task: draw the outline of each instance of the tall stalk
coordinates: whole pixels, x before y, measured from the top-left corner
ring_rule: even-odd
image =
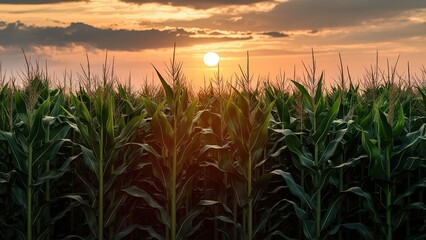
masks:
[[[32,159],[33,147],[31,142],[28,148],[28,169],[27,188],[27,220],[26,218],[27,224],[27,240],[32,240],[32,224],[33,220],[32,213],[32,180],[33,176],[32,169]]]
[[[177,133],[176,135],[177,127],[177,118],[175,115],[174,120],[174,128],[175,134],[173,135],[173,139],[172,160],[172,185],[171,192],[172,190],[171,203],[171,215],[172,219],[171,226],[171,238],[172,240],[176,240],[176,232],[177,226],[176,228],[177,222],[176,217],[177,213],[177,209],[176,207],[177,203],[176,194],[177,188],[176,190],[177,172]]]
[[[103,153],[104,149],[104,128],[102,124],[100,127],[100,137],[98,153],[99,155],[99,173],[98,192],[99,190],[98,197],[98,238],[99,240],[103,240],[104,230],[104,226],[103,222],[104,218],[103,216],[104,212],[104,157]],[[104,103],[102,102],[102,107]]]
[[[388,240],[392,240],[393,233],[392,218],[392,186],[390,182],[391,182],[391,170],[390,151],[390,147],[386,148],[386,162],[387,160],[386,167],[386,173],[388,177],[388,182],[386,185],[385,191],[386,199],[386,222],[387,230],[386,239]]]
[[[248,224],[247,228],[248,238],[249,240],[253,239],[253,209],[252,184],[252,155],[249,151],[248,162],[247,166],[248,164],[247,175],[248,173],[247,180],[247,190],[249,198],[248,201],[248,207],[247,224]]]
[[[33,210],[32,206],[33,198],[33,145],[34,139],[29,139],[28,152],[28,166],[27,191],[27,240],[32,240],[33,234],[33,230],[32,226],[33,220],[32,212]],[[30,89],[30,96],[28,96],[26,113],[28,118],[28,124],[29,134],[30,136],[32,131],[33,125],[33,117],[32,108],[35,107],[35,101],[39,97],[35,95],[35,89]]]

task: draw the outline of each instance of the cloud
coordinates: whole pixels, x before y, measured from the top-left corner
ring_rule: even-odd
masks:
[[[72,2],[85,1],[89,1],[87,0],[0,0],[0,4],[48,4],[57,3]]]
[[[191,27],[201,27],[215,29],[220,28],[224,30],[239,31],[284,31],[307,30],[340,27],[354,26],[375,21],[397,21],[400,16],[410,11],[426,8],[426,1],[412,0],[406,0],[402,1],[398,0],[359,0],[355,1],[345,0],[290,0],[276,5],[271,11],[265,12],[253,12],[240,14],[231,19],[226,15],[214,15],[208,18],[191,21],[182,21],[168,22],[167,24],[174,26]]]
[[[230,5],[245,5],[257,3],[262,2],[269,2],[272,0],[212,0],[208,1],[186,0],[171,1],[167,0],[121,0],[121,1],[129,3],[143,4],[150,3],[157,3],[166,5],[191,7],[199,9],[203,9],[221,6]]]
[[[196,33],[190,32],[183,29],[163,30],[154,29],[144,30],[126,30],[122,29],[118,30],[97,28],[93,26],[83,23],[72,23],[66,27],[43,27],[29,26],[19,22],[5,24],[0,30],[0,46],[9,47],[26,47],[47,46],[66,47],[74,44],[92,47],[100,49],[130,51],[171,47],[176,42],[178,46],[186,46],[209,43],[251,39],[251,37],[244,37],[210,36],[197,37]]]
[[[282,32],[270,31],[272,32],[264,32],[261,34],[275,38],[289,37],[289,35]]]
[[[394,42],[406,39],[415,38],[426,38],[426,22],[424,23],[419,23],[403,26],[398,26],[381,29],[377,29],[365,31],[357,31],[340,37],[336,37],[335,40],[330,40],[331,43],[335,41],[342,42],[350,44],[372,43]]]

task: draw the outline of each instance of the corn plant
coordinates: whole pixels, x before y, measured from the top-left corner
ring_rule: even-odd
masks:
[[[424,156],[421,145],[424,144],[425,125],[422,125],[417,131],[409,132],[405,131],[405,117],[401,103],[396,104],[396,114],[395,119],[388,119],[381,108],[384,100],[384,95],[381,95],[375,103],[373,110],[370,116],[373,121],[371,128],[362,130],[362,145],[369,156],[370,162],[368,168],[368,173],[370,177],[376,180],[378,187],[378,191],[373,194],[378,194],[376,208],[369,209],[378,228],[380,233],[388,240],[393,239],[394,231],[403,224],[405,218],[409,211],[426,211],[425,202],[417,201],[409,197],[414,195],[418,189],[426,187],[426,182],[424,178],[413,184],[403,191],[399,191],[398,185],[406,179],[406,173],[417,171],[422,167],[422,163]],[[385,210],[383,215],[378,215],[381,209]]]
[[[17,227],[11,224],[13,215],[11,214],[15,209],[17,204],[10,198],[11,194],[12,178],[15,172],[13,168],[13,162],[11,157],[10,150],[7,143],[3,142],[0,142],[0,204],[1,209],[4,209],[0,215],[0,237],[3,239],[13,238],[14,230],[13,232],[12,228]],[[13,90],[9,88],[8,84],[2,85],[2,90],[0,93],[0,120],[1,124],[0,129],[2,131],[11,131],[13,123],[13,100]]]
[[[259,232],[263,225],[256,225],[254,211],[262,191],[265,183],[262,181],[265,175],[263,166],[266,161],[263,157],[264,151],[264,145],[268,138],[269,123],[270,113],[273,106],[272,102],[266,109],[261,110],[260,103],[255,103],[254,107],[250,106],[249,98],[235,89],[236,96],[227,100],[225,105],[223,119],[225,123],[229,140],[225,145],[208,145],[204,147],[202,151],[206,152],[210,150],[222,152],[216,157],[221,157],[212,163],[215,167],[227,176],[227,181],[231,182],[235,198],[232,213],[226,202],[214,202],[214,204],[220,203],[226,211],[228,215],[233,215],[233,221],[223,215],[220,219],[226,222],[233,222],[234,226],[234,231],[238,229],[239,235],[239,239],[254,239]],[[237,223],[237,214],[236,203],[243,208],[242,219],[242,224]],[[217,139],[222,139],[222,136],[216,136]],[[233,151],[236,157],[231,157]],[[227,163],[225,161],[234,161]]]
[[[338,147],[344,144],[344,138],[351,125],[351,121],[345,121],[341,119],[336,119],[339,112],[341,101],[341,96],[337,97],[331,107],[327,110],[326,101],[322,94],[322,76],[318,83],[315,96],[311,97],[305,87],[296,82],[293,82],[301,93],[304,99],[304,105],[307,116],[307,120],[304,124],[307,132],[298,133],[288,129],[274,130],[283,134],[286,146],[294,154],[293,163],[296,168],[304,173],[303,177],[311,179],[312,185],[305,179],[301,185],[295,180],[293,174],[280,170],[275,170],[274,173],[283,177],[291,193],[297,198],[299,203],[292,200],[287,200],[293,207],[297,217],[301,222],[305,239],[322,239],[335,232],[332,231],[326,232],[334,226],[336,219],[338,210],[343,199],[343,193],[335,195],[329,202],[328,208],[324,208],[324,195],[330,195],[330,192],[333,187],[330,183],[330,178],[342,169],[353,165],[357,159],[349,159],[343,163],[338,161]],[[287,110],[281,107],[279,110],[279,116],[285,116],[289,114],[282,112]],[[354,227],[355,225],[344,224],[347,227]],[[363,229],[358,229],[360,233],[365,232]],[[280,235],[287,236],[281,231]],[[289,122],[287,119],[287,126]]]
[[[50,206],[53,202],[50,195],[51,181],[57,180],[64,174],[56,174],[55,169],[50,169],[51,161],[57,159],[59,152],[64,144],[69,142],[66,137],[70,128],[67,124],[63,125],[59,115],[60,101],[52,102],[49,94],[45,100],[39,98],[41,92],[29,88],[30,93],[26,94],[15,92],[14,99],[17,117],[10,131],[0,131],[0,139],[8,144],[9,152],[13,160],[13,170],[15,181],[11,183],[11,189],[14,200],[21,208],[19,214],[25,215],[24,221],[19,221],[20,224],[26,224],[26,228],[22,227],[16,227],[16,238],[25,239],[48,239],[51,234],[52,228],[49,226],[54,223],[55,218],[51,218],[50,213]],[[70,163],[65,161],[61,168],[67,169]],[[35,82],[40,80],[34,79]],[[48,89],[42,88],[43,91]]]
[[[119,181],[120,177],[127,171],[134,158],[128,157],[130,154],[128,146],[132,145],[132,140],[144,117],[140,109],[133,109],[138,113],[126,123],[117,125],[117,122],[122,122],[122,116],[115,116],[113,111],[114,109],[114,102],[113,95],[106,95],[107,88],[104,93],[100,88],[95,96],[93,102],[94,118],[84,102],[80,101],[76,96],[72,97],[74,108],[74,112],[67,113],[72,117],[81,140],[81,142],[78,146],[82,156],[83,163],[89,171],[84,172],[81,168],[77,168],[82,172],[76,172],[86,191],[86,195],[69,195],[68,197],[73,199],[80,203],[90,230],[90,234],[91,238],[104,239],[104,236],[111,240],[115,235],[119,235],[123,229],[121,225],[114,225],[115,221],[120,221],[116,217],[127,198],[127,194],[120,194],[123,188],[127,187],[126,182]]]
[[[215,88],[213,83],[198,95],[184,87],[187,83],[181,70],[182,64],[175,61],[174,56],[168,69],[170,81],[166,81],[156,68],[160,86],[150,86],[146,82],[139,94],[130,89],[130,85],[114,85],[115,75],[104,66],[103,76],[99,78],[91,73],[89,63],[82,76],[79,90],[67,93],[53,87],[38,67],[34,68],[27,62],[23,89],[18,87],[13,77],[8,84],[0,72],[0,239],[159,239],[163,240],[200,239],[230,239],[234,240],[265,239],[424,239],[426,235],[426,208],[424,196],[426,185],[426,92],[424,86],[412,87],[409,72],[408,83],[404,85],[403,75],[397,75],[394,68],[383,71],[377,67],[366,72],[366,86],[352,84],[348,70],[349,86],[346,81],[341,60],[338,87],[325,88],[323,75],[317,80],[314,56],[312,68],[306,68],[304,85],[293,80],[293,92],[284,84],[285,76],[281,76],[279,88],[267,83],[262,90],[259,83],[253,91],[247,58],[247,70],[237,77],[238,90],[231,86],[226,88],[218,70]]]
[[[200,226],[200,224],[193,225],[195,219],[202,211],[202,206],[195,207],[191,208],[191,199],[193,182],[197,180],[200,170],[199,166],[196,160],[196,153],[200,148],[201,141],[204,135],[210,134],[210,130],[206,129],[198,128],[195,125],[199,116],[197,112],[197,101],[189,101],[188,92],[177,83],[173,90],[167,83],[160,73],[157,70],[157,74],[161,82],[165,92],[166,100],[157,105],[148,99],[144,99],[145,108],[151,117],[150,124],[152,132],[152,136],[147,136],[148,151],[151,153],[152,161],[151,165],[153,174],[157,178],[158,183],[149,183],[152,185],[159,185],[153,193],[146,189],[142,189],[135,186],[125,189],[126,192],[132,196],[144,199],[150,207],[154,208],[160,212],[161,218],[159,219],[164,226],[164,230],[159,233],[154,229],[150,229],[139,226],[140,228],[148,231],[151,236],[160,239],[184,239],[197,230]],[[183,211],[182,217],[178,218],[178,213]]]

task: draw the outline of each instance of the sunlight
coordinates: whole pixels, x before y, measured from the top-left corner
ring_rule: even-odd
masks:
[[[218,54],[214,52],[209,52],[204,55],[203,60],[206,65],[211,67],[215,66],[219,63],[219,59],[220,59]]]

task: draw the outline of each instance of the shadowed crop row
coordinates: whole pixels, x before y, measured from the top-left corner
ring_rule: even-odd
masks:
[[[426,91],[422,88],[405,87],[389,81],[365,90],[354,85],[335,87],[328,91],[323,86],[323,76],[310,75],[311,85],[292,81],[293,92],[268,84],[262,89],[250,90],[249,86],[207,89],[196,97],[179,82],[180,68],[172,69],[169,82],[157,71],[164,92],[156,97],[146,94],[137,95],[121,85],[115,86],[105,78],[102,85],[67,93],[61,88],[52,88],[42,74],[37,74],[28,78],[25,87],[19,89],[10,83],[3,83],[0,97],[0,239],[295,239],[421,239],[426,237],[426,207],[425,202],[426,168]],[[240,79],[249,84],[249,74],[245,73]]]

